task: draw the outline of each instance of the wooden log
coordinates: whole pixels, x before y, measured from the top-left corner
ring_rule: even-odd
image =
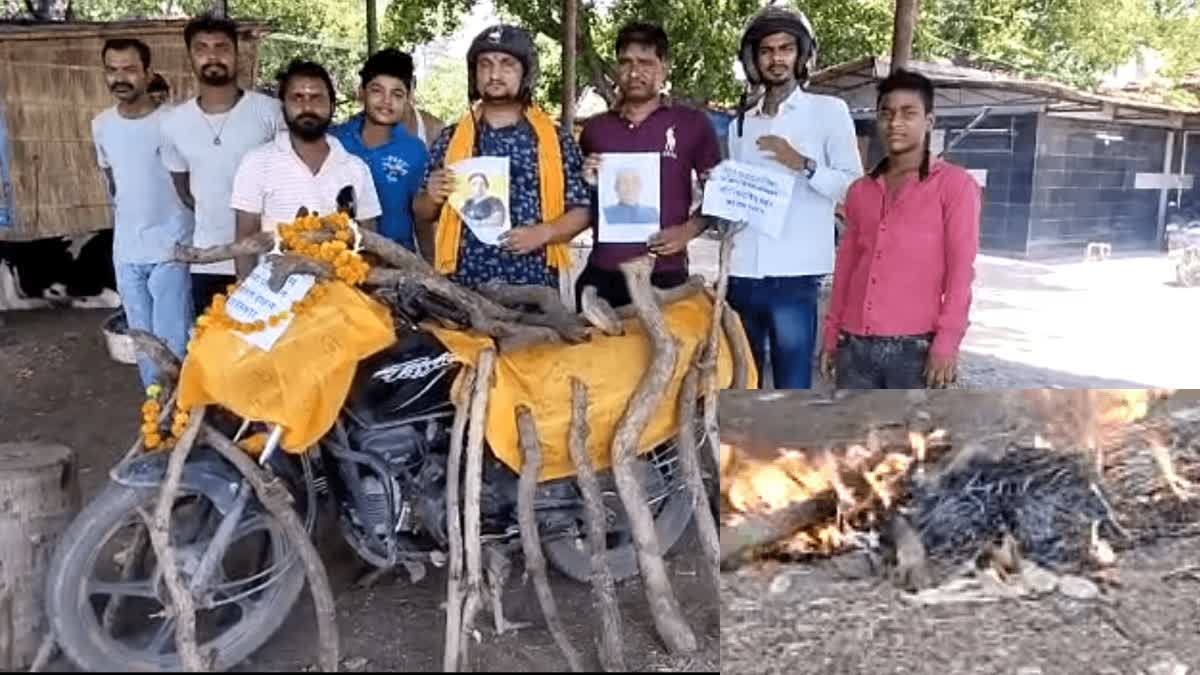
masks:
[[[713,308],[712,320],[701,363],[701,383],[704,394],[703,404],[705,437],[711,456],[715,459],[719,458],[720,448],[720,430],[718,418],[718,389],[717,372],[719,360],[719,333],[722,329],[721,318],[725,306],[728,287],[730,259],[733,245],[734,229],[730,227],[723,231],[719,250],[718,271]]]
[[[696,524],[701,546],[701,566],[703,575],[710,584],[715,598],[719,590],[720,543],[718,529],[708,502],[708,494],[703,482],[700,452],[695,434],[695,426],[700,369],[697,364],[692,364],[680,388],[678,407],[679,426],[678,439],[678,451],[681,470],[692,497],[693,519]]]
[[[44,611],[44,592],[49,564],[59,537],[80,509],[80,498],[75,459],[71,450],[63,446],[31,443],[0,443],[0,670],[10,671],[27,669],[34,661],[48,630],[48,623]]]
[[[582,316],[592,325],[599,329],[605,334],[611,336],[619,336],[624,334],[624,327],[620,317],[607,301],[599,296],[597,289],[593,286],[588,286],[583,289],[580,302]]]
[[[477,377],[469,410],[468,435],[466,450],[466,472],[464,484],[464,541],[467,583],[459,645],[459,667],[469,663],[468,647],[475,620],[482,598],[481,513],[480,499],[481,495],[484,436],[487,408],[496,360],[496,351],[489,348],[480,352],[477,363]]]
[[[629,517],[641,575],[656,627],[665,644],[672,653],[691,653],[697,648],[696,638],[685,620],[670,584],[652,514],[646,501],[646,495],[635,468],[639,440],[667,389],[678,355],[678,344],[666,327],[662,313],[656,302],[650,280],[653,263],[649,256],[642,256],[621,265],[631,297],[653,345],[651,362],[629,401],[628,405],[614,433],[612,444],[613,471],[619,495]]]
[[[515,410],[523,458],[518,487],[518,521],[527,574],[532,577],[538,599],[549,629],[557,645],[564,655],[572,672],[584,672],[581,655],[573,646],[562,624],[554,597],[547,577],[546,568],[534,507],[543,454],[535,422],[530,409],[522,405]]]
[[[291,254],[270,256],[271,272],[268,281],[268,287],[278,293],[283,287],[289,277],[298,274],[306,274],[314,276],[318,281],[336,278],[331,264],[312,258]]]
[[[149,537],[170,596],[172,607],[168,609],[176,620],[175,642],[184,670],[191,672],[205,672],[211,669],[214,653],[201,655],[196,639],[196,623],[194,598],[190,590],[183,582],[177,561],[175,548],[170,544],[171,516],[184,466],[202,426],[205,410],[202,405],[192,409],[186,429],[171,452],[166,473],[152,518],[139,506],[139,512],[149,528]]]
[[[234,465],[251,486],[260,502],[281,526],[290,544],[297,552],[304,567],[314,605],[318,632],[318,664],[322,672],[337,672],[339,662],[339,642],[334,599],[325,566],[309,535],[292,504],[292,496],[288,489],[278,477],[269,474],[241,449],[211,425],[205,424],[203,430],[205,440],[210,446]]]
[[[600,662],[605,672],[622,672],[626,670],[623,648],[622,621],[615,593],[615,583],[607,562],[606,523],[606,510],[603,504],[599,484],[587,450],[587,440],[589,429],[587,422],[588,400],[587,386],[580,380],[572,376],[572,415],[569,436],[569,452],[577,471],[576,480],[584,499],[588,531],[588,540],[591,550],[592,574],[591,579],[593,594],[601,613]]]
[[[181,366],[181,359],[173,353],[164,341],[151,333],[135,329],[129,329],[127,333],[131,339],[137,352],[151,361],[158,373],[158,382],[167,388],[173,388],[178,379]]]
[[[698,293],[703,292],[705,287],[703,277],[699,275],[693,275],[683,284],[668,289],[652,288],[653,294],[656,304],[660,307],[665,307],[679,301],[687,299]],[[636,306],[632,303],[616,309],[616,314],[622,319],[638,318]]]
[[[447,530],[449,546],[447,603],[446,607],[447,617],[444,643],[443,672],[457,672],[463,608],[463,545],[461,495],[462,455],[468,416],[468,406],[475,381],[475,371],[468,367],[464,372],[461,389],[457,393],[455,404],[456,411],[452,428],[447,470]]]
[[[720,560],[722,568],[727,569],[735,565],[745,553],[755,548],[775,543],[803,529],[821,524],[836,516],[837,510],[837,496],[832,490],[807,500],[793,503],[782,509],[764,514],[751,514],[732,526],[722,527],[720,533]]]
[[[737,336],[744,330],[739,317],[726,302],[720,317],[724,334],[730,346],[733,368],[731,389],[746,389],[749,381],[749,364],[753,362],[753,357],[748,348]]]

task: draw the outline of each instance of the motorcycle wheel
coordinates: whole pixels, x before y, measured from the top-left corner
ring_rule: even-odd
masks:
[[[657,505],[652,507],[658,540],[664,556],[676,545],[689,524],[693,514],[691,495],[685,487],[670,475],[664,475],[661,479],[674,486],[670,493]],[[582,583],[589,583],[592,575],[591,549],[586,537],[564,537],[546,541],[543,546],[546,557],[555,568],[566,576]],[[630,536],[625,536],[621,542],[608,548],[606,555],[608,567],[616,583],[640,575],[636,549]],[[660,466],[659,471],[672,474],[679,470],[668,459],[664,464],[671,467],[665,469]],[[586,522],[578,524],[581,532],[586,532]]]
[[[141,490],[111,483],[73,520],[54,554],[47,581],[46,611],[60,647],[68,658],[85,671],[130,672],[182,671],[182,662],[175,650],[173,620],[154,616],[171,601],[150,548],[134,570],[146,577],[124,582],[115,570],[106,576],[117,581],[96,578],[102,553],[112,538],[132,523],[140,523],[137,508],[153,509],[158,490]],[[278,523],[260,508],[251,511],[248,505],[224,559],[217,564],[223,604],[213,610],[197,610],[197,640],[202,653],[215,648],[214,671],[225,671],[248,658],[275,634],[296,604],[305,582],[304,572]],[[206,533],[210,540],[220,516],[200,495],[180,489],[172,521],[172,536],[180,553],[181,568],[197,558],[188,548],[203,551]],[[108,629],[102,625],[103,608],[119,587],[124,598],[122,611]],[[270,538],[241,560],[229,556],[246,537],[262,532]],[[227,565],[240,563],[251,558],[248,575],[230,580]],[[189,523],[180,513],[189,506],[204,514]],[[239,618],[231,625],[215,617],[226,614],[235,609]],[[275,561],[289,561],[287,569],[271,571]],[[125,624],[134,624],[129,634],[117,634]],[[266,584],[256,579],[269,575],[278,577]],[[190,539],[192,543],[181,546],[178,538]]]

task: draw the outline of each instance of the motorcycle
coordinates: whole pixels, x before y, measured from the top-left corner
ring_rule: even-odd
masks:
[[[280,432],[276,428],[262,455],[265,467],[284,480],[310,536],[316,535],[322,510],[334,510],[340,535],[361,560],[380,570],[417,562],[441,564],[447,552],[447,462],[454,408],[449,390],[460,367],[438,341],[417,329],[413,317],[438,315],[455,320],[451,309],[412,289],[389,298],[399,322],[397,344],[361,362],[336,424],[315,447],[302,454],[271,452]],[[114,468],[109,484],[77,515],[55,551],[47,581],[46,612],[63,652],[82,669],[120,672],[179,670],[183,664],[175,649],[170,597],[144,533],[165,476],[168,453],[143,454]],[[278,522],[262,507],[236,469],[214,450],[198,443],[186,463],[173,511],[171,536],[182,578],[196,601],[198,646],[215,652],[214,670],[228,670],[253,654],[280,628],[300,596],[305,580],[304,570]],[[590,579],[591,564],[582,496],[572,478],[539,484],[534,506],[546,559],[562,574],[581,583]],[[693,513],[673,440],[640,456],[637,465],[664,553],[677,544]],[[521,551],[517,515],[517,475],[486,449],[480,505],[483,546],[506,554]],[[606,508],[609,568],[617,581],[639,574],[631,532],[610,471],[599,473]],[[262,428],[219,410],[216,422],[237,441]],[[702,420],[696,420],[697,437],[703,434]]]

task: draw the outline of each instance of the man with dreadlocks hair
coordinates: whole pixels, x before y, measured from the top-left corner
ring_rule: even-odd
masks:
[[[921,74],[898,70],[880,83],[878,90],[878,131],[887,155],[873,170],[850,187],[845,202],[846,228],[837,256],[832,297],[826,321],[821,368],[824,379],[836,379],[839,387],[855,389],[945,387],[956,379],[957,351],[967,329],[978,242],[981,198],[979,185],[967,171],[930,155],[929,134],[933,126],[934,86]]]
[[[743,98],[739,114],[729,133],[730,156],[733,160],[785,169],[796,177],[783,231],[776,238],[749,228],[736,234],[730,268],[729,300],[742,319],[759,372],[765,372],[765,355],[769,346],[774,386],[779,389],[806,389],[811,386],[818,317],[820,279],[832,271],[834,254],[834,210],[850,183],[863,173],[853,122],[846,104],[838,98],[808,93],[804,88],[816,59],[817,42],[805,15],[772,5],[754,16],[742,37],[739,56],[748,84],[757,96]]]
[[[419,228],[433,231],[435,270],[471,288],[493,280],[511,284],[559,286],[559,274],[567,272],[571,261],[567,243],[589,225],[589,192],[582,173],[583,157],[572,136],[555,125],[553,119],[532,102],[532,91],[537,73],[537,54],[532,38],[524,30],[506,24],[485,29],[472,43],[467,53],[470,108],[459,121],[446,127],[431,148],[425,186],[414,202],[414,214]],[[445,203],[454,188],[454,175],[447,167],[472,156],[494,156],[510,158],[510,221],[513,226],[496,247],[482,242],[466,227],[457,212]]]

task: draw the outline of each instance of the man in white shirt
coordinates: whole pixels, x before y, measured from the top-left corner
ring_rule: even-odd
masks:
[[[195,212],[194,246],[203,247],[232,243],[236,235],[235,216],[229,205],[233,181],[238,164],[248,151],[272,140],[283,124],[279,101],[260,93],[241,89],[237,83],[237,24],[228,19],[202,15],[189,22],[185,29],[184,37],[198,86],[198,96],[175,107],[165,117],[162,128],[171,145],[163,152],[163,162],[172,175],[180,198]],[[234,262],[192,266],[193,295],[198,310],[209,305],[214,294],[223,292],[234,280]]]
[[[237,169],[230,204],[236,213],[237,237],[242,238],[264,231],[274,231],[279,224],[292,222],[301,208],[322,215],[344,210],[368,229],[374,229],[381,208],[370,169],[364,161],[346,151],[338,140],[327,133],[332,121],[335,93],[331,77],[323,67],[313,62],[293,61],[280,78],[279,89],[287,131],[278,133],[273,142],[248,152]],[[249,256],[237,260],[237,278],[248,276],[255,263],[255,257]]]
[[[104,173],[115,208],[113,259],[118,288],[129,327],[157,335],[181,359],[185,353],[193,311],[188,265],[174,261],[175,245],[190,241],[192,218],[178,198],[159,156],[163,140],[160,120],[165,113],[147,93],[151,50],[140,39],[109,39],[101,49],[106,84],[118,102],[92,119],[91,127],[98,163]],[[143,387],[152,384],[157,374],[150,360],[139,356],[138,365]]]
[[[811,387],[818,317],[819,290],[822,277],[832,272],[834,259],[834,210],[850,185],[862,172],[853,121],[846,104],[838,98],[803,91],[816,56],[817,42],[806,16],[780,7],[770,5],[753,18],[742,37],[739,55],[749,85],[764,90],[759,100],[749,107],[743,98],[742,111],[729,129],[730,159],[789,171],[796,177],[785,227],[776,238],[749,227],[736,235],[730,265],[729,301],[742,318],[760,374],[765,372],[765,356],[769,347],[774,386],[778,389],[806,389]]]

